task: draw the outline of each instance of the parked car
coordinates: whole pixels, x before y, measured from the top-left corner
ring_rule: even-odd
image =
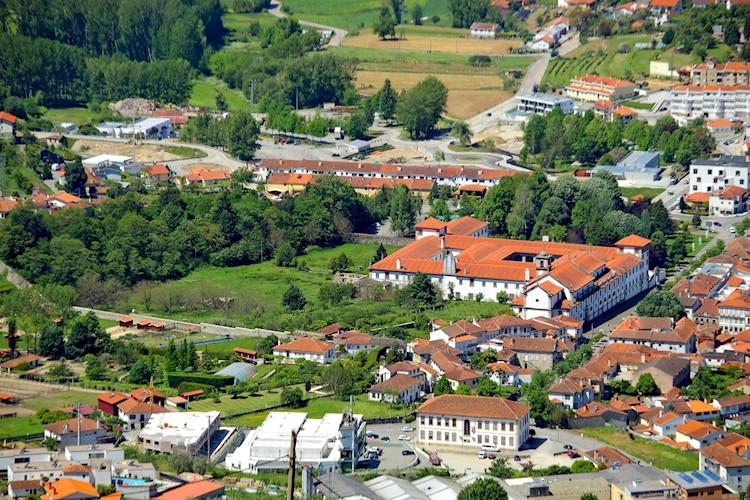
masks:
[[[407,455],[413,455],[415,454],[414,451],[413,451],[409,449],[406,449],[402,450],[402,455],[406,456]]]
[[[381,441],[390,441],[390,438],[387,436],[383,436],[381,439],[380,437]]]
[[[399,435],[398,440],[403,441],[410,441],[411,438],[409,436],[402,434],[403,435]]]
[[[493,460],[494,460],[498,457],[493,453],[489,453],[486,455],[488,459]]]
[[[730,232],[731,234],[735,234],[737,231],[735,227],[733,226],[730,227]]]
[[[515,455],[514,457],[514,461],[518,461],[519,462],[521,461],[521,457],[519,455]]]
[[[487,458],[487,453],[483,451],[479,451],[476,458],[483,459]]]
[[[568,444],[566,444],[562,447],[567,451],[568,450],[572,450],[573,448],[574,447]]]
[[[402,428],[402,432],[413,432],[414,430],[415,429],[409,426],[405,426],[403,427]]]
[[[577,458],[581,456],[575,451],[573,450],[568,450],[567,454],[569,458]]]
[[[369,438],[374,439],[378,439],[378,434],[371,432],[368,431],[366,434],[366,437]]]

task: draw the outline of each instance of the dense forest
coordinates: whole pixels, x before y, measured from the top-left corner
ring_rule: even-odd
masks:
[[[324,247],[335,246],[348,239],[352,231],[365,231],[379,215],[367,207],[371,201],[356,194],[351,185],[334,178],[322,180],[310,186],[300,196],[285,199],[274,205],[254,191],[245,191],[240,187],[217,194],[198,194],[180,193],[174,186],[164,190],[156,197],[129,191],[94,208],[91,217],[82,209],[67,209],[51,214],[28,207],[17,208],[0,225],[0,258],[35,283],[74,285],[86,274],[95,274],[103,280],[113,279],[127,286],[142,280],[163,280],[179,278],[201,265],[234,266],[262,261],[273,257],[276,248],[286,242],[297,255],[310,245]]]
[[[4,21],[0,35],[0,93],[24,98],[38,94],[43,104],[79,104],[97,100],[115,100],[127,97],[141,96],[166,102],[184,102],[188,97],[195,69],[204,69],[213,50],[221,46],[224,34],[221,18],[222,10],[219,0],[167,0],[159,2],[148,0],[86,0],[71,3],[65,0],[32,1],[3,0],[0,4],[0,18]]]

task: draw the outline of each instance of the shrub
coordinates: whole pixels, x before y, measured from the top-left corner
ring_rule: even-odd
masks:
[[[191,382],[210,386],[215,388],[219,388],[234,384],[234,378],[230,376],[209,375],[196,373],[167,373],[167,380],[169,387],[177,387],[184,382]]]

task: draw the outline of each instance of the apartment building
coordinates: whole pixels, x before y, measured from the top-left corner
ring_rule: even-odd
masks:
[[[718,65],[715,61],[710,60],[704,63],[686,66],[678,70],[680,74],[689,77],[691,84],[699,86],[704,85],[750,85],[750,62],[744,61],[732,61]]]
[[[725,85],[680,85],[675,87],[670,91],[671,113],[673,118],[682,125],[699,118],[710,119],[744,117],[750,116],[750,85],[746,84],[736,85]]]
[[[574,110],[574,103],[573,99],[541,93],[533,93],[526,95],[518,96],[519,103],[518,110],[525,113],[545,115],[555,109],[559,109],[565,114],[571,114]]]
[[[610,77],[594,75],[585,75],[585,76],[573,78],[570,84],[566,88],[566,92],[567,96],[575,99],[594,102],[600,99],[606,99],[612,101],[617,101],[631,98],[636,96],[635,83]]]

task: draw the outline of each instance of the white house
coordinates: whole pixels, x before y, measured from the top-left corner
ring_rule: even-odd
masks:
[[[97,460],[102,459],[114,461],[116,460],[120,461],[125,459],[124,450],[111,443],[100,443],[102,444],[79,445],[73,445],[65,447],[65,455],[66,459],[72,461],[85,465],[90,465],[92,460]]]
[[[448,447],[452,446],[489,447],[499,450],[517,450],[529,439],[530,419],[528,406],[501,398],[445,394],[428,400],[417,409],[417,438],[420,445]]]
[[[287,343],[273,347],[273,354],[284,356],[291,359],[304,359],[322,364],[332,362],[335,358],[335,345],[331,343],[324,341],[307,337],[303,337]]]
[[[46,448],[28,448],[24,447],[22,448],[0,449],[0,477],[6,477],[9,466],[16,463],[20,464],[38,462],[47,462],[51,460],[51,452]]]
[[[500,28],[499,24],[493,23],[474,22],[470,27],[470,37],[473,38],[490,39],[494,39],[496,35]]]
[[[656,433],[661,436],[667,436],[675,434],[677,427],[686,422],[686,416],[672,412],[668,412],[659,416],[652,422],[652,426]]]
[[[124,430],[138,430],[143,428],[149,420],[153,414],[160,413],[166,413],[171,411],[161,406],[152,402],[143,402],[134,398],[130,398],[117,405],[119,419],[124,423]]]
[[[700,471],[710,471],[727,481],[729,487],[736,491],[745,491],[750,481],[750,441],[742,436],[732,433],[719,440],[700,449],[700,459],[699,463]]]
[[[98,443],[107,435],[107,431],[98,421],[86,418],[73,418],[44,425],[44,434],[45,438],[54,438],[57,442],[59,447],[66,447],[72,445],[88,445]]]
[[[13,115],[4,111],[0,111],[0,139],[9,139],[14,137],[17,119],[18,118]]]
[[[594,400],[594,390],[590,385],[585,384],[581,381],[576,382],[566,379],[553,384],[548,391],[548,398],[554,402],[558,402],[567,409],[576,410],[587,405]]]
[[[706,446],[723,437],[727,432],[709,423],[692,420],[688,421],[676,427],[675,432],[675,441],[678,443],[688,443],[693,450],[698,450]]]
[[[159,453],[168,453],[185,452],[192,456],[199,454],[207,454],[208,444],[212,435],[219,429],[221,423],[220,412],[216,411],[208,412],[183,412],[161,413],[152,415],[148,422],[138,434],[138,439],[145,449]]]
[[[423,383],[421,379],[399,373],[384,381],[373,385],[368,392],[368,399],[375,401],[379,401],[393,403],[409,404],[417,401],[420,397]]]

